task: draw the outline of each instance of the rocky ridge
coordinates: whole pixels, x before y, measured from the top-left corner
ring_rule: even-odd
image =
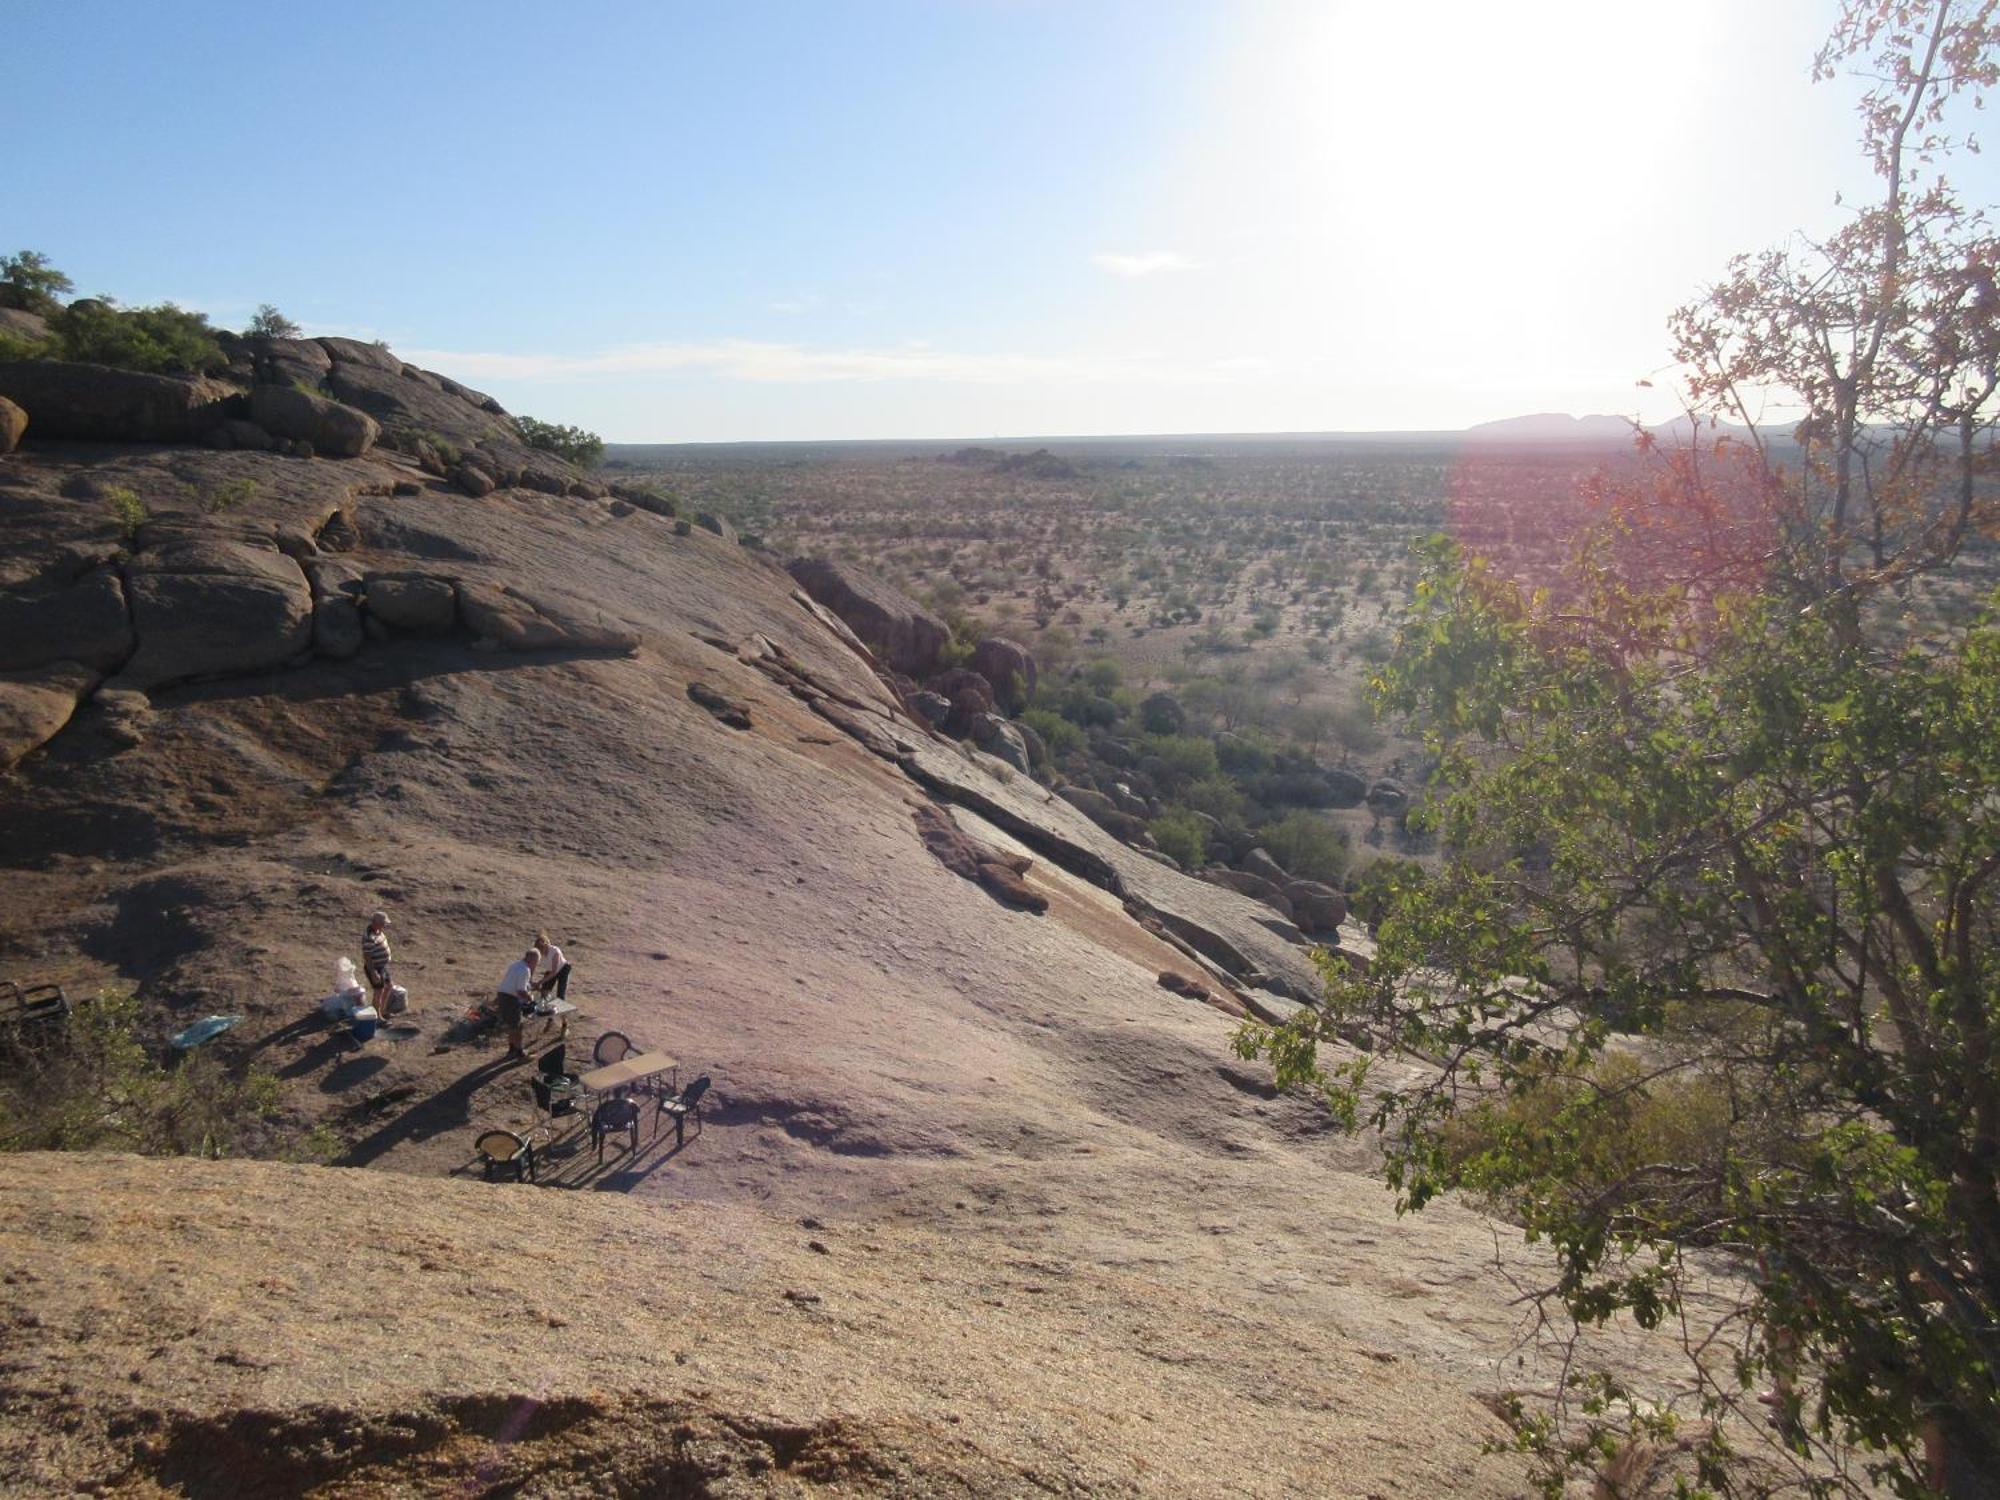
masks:
[[[271,1149],[316,1132],[345,1169],[37,1157],[0,1189],[0,1308],[11,1334],[0,1386],[0,1470],[122,1492],[457,1493],[480,1474],[526,1493],[788,1493],[802,1482],[892,1493],[1510,1493],[1516,1472],[1477,1453],[1494,1390],[1548,1380],[1510,1299],[1536,1258],[1460,1207],[1398,1222],[1357,1148],[1228,1052],[1238,1015],[1288,1016],[1316,982],[1299,931],[1271,905],[1174,869],[994,753],[1004,704],[962,679],[934,725],[917,684],[791,573],[646,492],[618,493],[513,444],[506,419],[475,393],[411,376],[384,351],[327,340],[253,351],[245,391],[293,380],[373,421],[380,434],[354,458],[255,445],[51,440],[31,404],[26,444],[0,463],[0,823],[0,974],[138,989],[161,1036],[209,1012],[242,1015],[219,1055],[275,1073],[284,1095]],[[522,1075],[458,1022],[536,927],[552,928],[579,964],[577,1048],[614,1027],[715,1078],[706,1127],[600,1164],[570,1130],[548,1141],[541,1190],[470,1181],[475,1132],[535,1123]],[[373,907],[390,908],[411,1017],[357,1051],[314,1004]]]

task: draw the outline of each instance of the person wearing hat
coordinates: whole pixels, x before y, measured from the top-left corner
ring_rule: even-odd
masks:
[[[370,990],[370,1003],[382,1014],[386,1014],[388,994],[391,984],[391,947],[386,930],[390,920],[385,912],[378,910],[371,915],[362,943],[364,975]]]

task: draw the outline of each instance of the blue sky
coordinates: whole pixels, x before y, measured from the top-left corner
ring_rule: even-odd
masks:
[[[1728,257],[1834,221],[1833,191],[1856,184],[1847,91],[1806,81],[1832,0],[1521,0],[1513,5],[985,0],[884,3],[346,3],[338,6],[14,0],[0,126],[0,249],[41,249],[90,293],[182,302],[235,325],[268,300],[313,331],[383,338],[406,356],[494,392],[508,407],[635,441],[1446,427],[1535,410],[1636,411],[1666,355],[1665,317]]]

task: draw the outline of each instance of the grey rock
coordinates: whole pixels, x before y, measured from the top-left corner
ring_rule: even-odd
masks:
[[[322,655],[335,659],[346,659],[356,654],[362,647],[365,637],[362,615],[354,599],[346,594],[329,594],[319,598],[314,604],[312,633],[314,648]]]
[[[48,741],[68,723],[80,703],[100,679],[100,674],[78,662],[58,662],[28,671],[0,673],[0,770],[10,769],[26,755]]]
[[[1265,849],[1253,847],[1237,864],[1244,871],[1281,888],[1292,878]]]
[[[1057,795],[1095,822],[1103,825],[1106,818],[1117,815],[1118,811],[1116,805],[1110,798],[1095,790],[1073,785],[1057,788]]]
[[[28,413],[8,397],[0,396],[0,456],[14,451],[28,428]]]
[[[300,566],[275,549],[230,542],[178,541],[135,559],[128,570],[127,589],[138,646],[116,685],[141,690],[192,678],[267,670],[282,665],[311,645],[313,600]]]
[[[15,671],[45,666],[60,661],[76,661],[103,671],[112,670],[132,652],[134,641],[124,593],[117,573],[107,567],[90,572],[73,584],[0,593],[0,670]]]
[[[274,449],[275,443],[270,433],[257,423],[243,418],[227,418],[220,425],[220,430],[227,434],[232,448],[255,451],[270,451]]]
[[[1020,643],[1007,638],[990,637],[980,641],[975,649],[969,665],[992,684],[996,703],[1008,715],[1019,713],[1031,699],[1037,682],[1037,666],[1032,653]]]
[[[1030,774],[1031,766],[1027,746],[1016,728],[1006,720],[995,714],[985,714],[977,717],[972,724],[973,739],[981,747],[1024,774]]]
[[[404,367],[402,361],[389,349],[380,345],[340,337],[324,337],[313,340],[329,357],[331,363],[362,365],[400,376]]]
[[[1281,889],[1269,881],[1246,872],[1217,867],[1211,867],[1200,872],[1200,878],[1263,902],[1289,919],[1293,914],[1291,904]]]
[[[26,412],[38,439],[144,443],[190,443],[218,423],[241,394],[234,386],[207,378],[158,375],[85,364],[38,360],[0,362],[0,394]]]
[[[456,590],[450,580],[426,576],[392,576],[370,575],[365,582],[366,607],[369,614],[395,630],[415,634],[444,634],[452,630],[457,618]]]
[[[638,635],[628,627],[600,616],[588,619],[576,617],[507,588],[486,584],[460,583],[459,607],[466,626],[481,640],[491,641],[495,649],[527,652],[557,650],[628,653],[638,649]]]
[[[1151,811],[1144,799],[1134,792],[1130,786],[1122,782],[1111,784],[1108,794],[1119,810],[1134,816],[1145,817],[1150,816]]]
[[[1330,794],[1329,805],[1336,808],[1350,808],[1358,805],[1363,801],[1367,791],[1367,783],[1360,775],[1344,767],[1322,768],[1321,774]]]
[[[951,712],[951,704],[949,699],[940,694],[926,690],[915,693],[910,700],[910,705],[922,719],[934,728],[942,728]]]
[[[496,487],[493,478],[482,469],[468,463],[459,467],[452,476],[453,482],[462,493],[474,498],[482,497],[493,492]]]
[[[1347,900],[1341,892],[1322,883],[1303,880],[1292,880],[1283,885],[1284,894],[1291,905],[1293,914],[1300,927],[1309,932],[1334,933],[1347,914]]]
[[[1370,811],[1379,817],[1394,819],[1406,813],[1409,806],[1409,794],[1401,784],[1390,778],[1376,780],[1367,790],[1366,803]]]
[[[798,559],[788,569],[807,595],[842,620],[890,669],[917,678],[928,677],[936,668],[951,634],[943,621],[890,585],[848,565],[823,559]]]
[[[738,533],[731,523],[724,518],[709,511],[699,511],[694,518],[695,524],[733,544],[739,541]]]
[[[1016,722],[1013,727],[1022,739],[1026,748],[1031,767],[1037,769],[1045,767],[1050,763],[1050,755],[1045,742],[1033,727],[1023,722]]]
[[[310,394],[289,385],[261,384],[251,389],[250,416],[273,436],[311,444],[313,451],[337,458],[357,458],[373,446],[381,431],[376,421],[363,411],[326,397]]]

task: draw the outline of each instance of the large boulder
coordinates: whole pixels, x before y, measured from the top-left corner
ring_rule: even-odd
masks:
[[[1305,880],[1295,880],[1284,883],[1283,892],[1291,906],[1294,919],[1307,932],[1334,933],[1347,914],[1347,902],[1343,893],[1323,883]]]
[[[404,362],[384,345],[337,337],[323,337],[313,340],[327,355],[331,363],[362,365],[401,375],[404,368]]]
[[[9,769],[27,754],[50,739],[67,724],[81,701],[99,681],[99,673],[77,662],[60,662],[25,672],[0,673],[0,770]]]
[[[1031,762],[1027,745],[1015,726],[996,714],[981,714],[971,723],[972,737],[978,746],[1002,760],[1026,776],[1031,773]]]
[[[1370,812],[1379,818],[1398,819],[1408,811],[1410,803],[1409,792],[1398,782],[1389,778],[1382,778],[1373,783],[1367,790],[1366,803]]]
[[[145,691],[163,684],[193,678],[247,673],[280,667],[309,648],[313,638],[313,598],[299,564],[275,549],[228,541],[185,540],[142,554],[128,566],[126,587],[138,646],[116,685]]]
[[[461,582],[458,588],[459,609],[465,625],[476,637],[475,644],[491,649],[526,652],[565,650],[594,653],[630,653],[639,647],[638,635],[623,625],[597,614],[585,619],[529,598],[509,587]]]
[[[35,360],[0,362],[0,395],[26,412],[38,439],[146,443],[191,443],[229,414],[229,405],[241,395],[235,386],[206,378],[158,375],[88,364]]]
[[[101,670],[113,670],[133,649],[133,635],[124,592],[118,574],[108,567],[89,572],[75,583],[0,593],[0,671],[19,671],[63,661],[81,662]]]
[[[18,445],[28,426],[28,417],[26,411],[10,399],[0,396],[0,455],[11,453]]]
[[[1108,819],[1117,815],[1119,810],[1114,802],[1104,794],[1093,789],[1074,785],[1068,785],[1058,789],[1057,795],[1095,822],[1103,825]]]
[[[1292,878],[1267,851],[1260,847],[1251,849],[1238,863],[1242,870],[1281,888]]]
[[[1366,795],[1368,784],[1360,775],[1344,767],[1321,768],[1320,775],[1327,787],[1329,796],[1328,805],[1335,808],[1349,808],[1359,805]]]
[[[450,632],[457,620],[457,597],[455,587],[450,580],[420,575],[400,577],[369,575],[365,587],[366,608],[369,615],[393,629],[413,634],[438,635]]]
[[[449,469],[462,457],[489,454],[482,466],[499,478],[503,470],[518,472],[532,461],[543,467],[565,467],[548,455],[530,453],[512,423],[487,399],[413,366],[403,366],[392,357],[375,363],[337,358],[316,382],[335,398],[372,416],[382,427],[381,443],[417,457],[427,446],[443,468]],[[344,347],[352,341],[324,340],[323,345]]]
[[[252,388],[249,414],[258,425],[277,438],[310,443],[315,454],[338,458],[357,458],[371,449],[380,433],[379,425],[368,414],[348,405],[289,386],[261,384]]]
[[[892,586],[853,567],[824,559],[797,559],[788,570],[810,598],[831,611],[892,670],[922,679],[935,670],[951,635],[946,623]]]
[[[342,661],[356,654],[364,644],[365,633],[362,615],[355,599],[345,594],[330,594],[318,598],[314,605],[312,629],[313,647],[320,655]]]
[[[1294,914],[1291,903],[1281,889],[1269,881],[1245,872],[1219,867],[1211,867],[1200,872],[1202,879],[1263,902],[1289,918]]]
[[[976,720],[997,711],[992,685],[982,675],[967,668],[954,668],[936,677],[928,684],[929,690],[946,698],[951,705],[944,727],[946,733],[961,738],[970,733]]]
[[[705,510],[697,512],[694,518],[694,524],[733,544],[739,542],[740,538],[734,526],[725,518],[715,513]]]
[[[251,356],[256,381],[285,385],[297,383],[317,389],[332,369],[332,359],[317,341],[309,339],[286,339],[263,337],[252,337],[244,341]]]
[[[1008,715],[1018,714],[1031,699],[1036,685],[1037,671],[1034,657],[1024,645],[1006,638],[990,637],[980,640],[975,649],[969,666],[991,683],[997,705]]]

